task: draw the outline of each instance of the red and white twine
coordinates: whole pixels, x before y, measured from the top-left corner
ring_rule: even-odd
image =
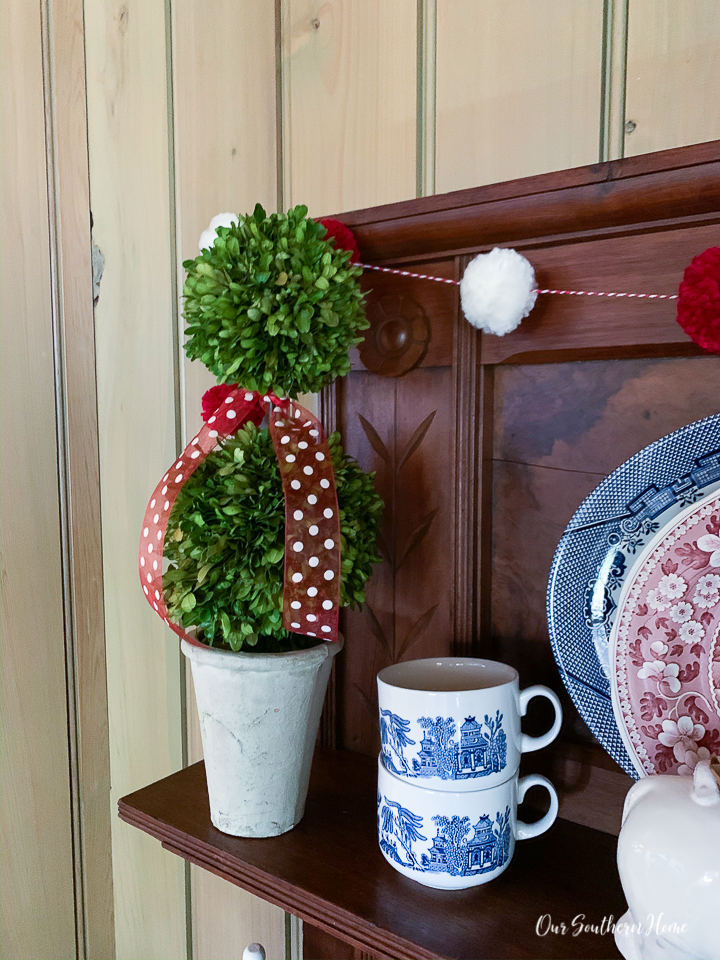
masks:
[[[593,291],[548,289],[536,289],[531,292],[540,295],[563,295],[590,296],[614,298],[628,298],[674,300],[678,299],[678,295]],[[459,286],[461,281],[376,265],[362,264],[357,264],[365,270],[370,270],[402,276],[444,283]]]
[[[359,263],[358,265],[364,270],[372,270],[401,276],[427,280],[431,280],[448,284],[459,285],[459,281],[430,275],[421,274],[403,270],[373,265]]]

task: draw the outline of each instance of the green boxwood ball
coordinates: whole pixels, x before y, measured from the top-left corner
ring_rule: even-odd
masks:
[[[285,530],[285,507],[279,467],[269,431],[247,424],[213,451],[181,488],[169,519],[164,551],[171,564],[163,576],[164,596],[170,618],[187,629],[197,628],[198,638],[209,645],[235,650],[248,648],[260,652],[276,652],[314,645],[318,640],[287,632],[282,625]],[[336,432],[327,438],[336,480],[341,536],[341,606],[359,606],[364,600],[364,587],[374,564],[379,561],[376,545],[383,505],[373,486],[374,474],[365,474],[354,460],[344,454]]]
[[[348,348],[361,342],[358,333],[368,327],[358,280],[363,269],[349,262],[352,252],[336,249],[334,241],[325,240],[326,228],[307,217],[307,208],[299,205],[285,214],[267,214],[259,204],[252,215],[240,216],[236,225],[218,228],[214,245],[183,265],[188,273],[184,287],[184,316],[187,322],[185,350],[190,359],[200,359],[220,382],[237,382],[244,388],[296,398],[299,393],[313,393],[350,370]]]

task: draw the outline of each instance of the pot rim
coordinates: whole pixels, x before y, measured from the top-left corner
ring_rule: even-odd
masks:
[[[194,664],[211,665],[228,669],[263,672],[288,668],[295,666],[311,665],[337,655],[344,646],[344,637],[339,633],[337,641],[321,641],[316,645],[307,649],[280,653],[252,653],[240,651],[228,651],[208,646],[198,646],[181,639],[181,652]]]

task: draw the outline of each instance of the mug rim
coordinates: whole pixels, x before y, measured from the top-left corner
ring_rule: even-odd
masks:
[[[437,695],[446,694],[469,694],[501,688],[519,680],[519,673],[511,666],[501,662],[484,658],[462,657],[431,657],[393,664],[380,670],[377,676],[377,681],[397,690],[403,690],[413,693],[433,694]],[[438,667],[451,664],[459,666],[471,664],[476,665],[498,667],[507,672],[507,678],[489,686],[465,687],[457,689],[447,689],[435,690],[417,686],[410,686],[397,682],[393,682],[393,674],[400,673],[405,669],[417,664],[434,664]]]

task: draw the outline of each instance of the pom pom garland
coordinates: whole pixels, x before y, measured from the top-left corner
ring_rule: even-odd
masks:
[[[336,250],[351,252],[350,262],[364,269],[460,286],[461,303],[464,315],[471,324],[484,332],[502,336],[514,330],[531,311],[539,294],[590,296],[613,298],[662,299],[679,299],[677,321],[693,340],[706,350],[720,354],[720,247],[710,248],[695,258],[685,272],[679,295],[554,289],[537,289],[533,267],[529,261],[512,248],[495,248],[486,254],[480,254],[471,261],[460,281],[373,264],[361,264],[358,245],[350,228],[339,220],[327,218],[315,221],[326,229],[326,240],[332,240]],[[238,223],[238,216],[229,213],[217,215],[200,237],[200,250],[213,247],[218,227],[228,226]]]
[[[466,318],[474,326],[486,332],[502,336],[514,330],[533,308],[537,297],[536,281],[533,268],[527,259],[512,249],[495,248],[486,254],[481,254],[474,258],[467,267],[460,283],[461,305]]]
[[[239,389],[238,384],[233,384],[221,383],[209,389],[203,394],[202,401],[202,420],[207,423],[216,411],[226,399],[234,390]]]
[[[706,250],[694,258],[686,269],[679,290],[677,321],[690,338],[705,350],[715,353],[720,353],[720,247],[714,247]]]
[[[350,263],[359,263],[360,257],[359,249],[353,233],[345,224],[338,220],[330,218],[327,218],[316,221],[326,228],[326,240],[335,239],[336,248],[351,251],[352,255],[350,259]]]
[[[217,229],[220,227],[228,227],[238,223],[238,215],[231,213],[221,213],[212,218],[208,227],[202,233],[199,240],[199,250],[212,248],[217,238]]]

